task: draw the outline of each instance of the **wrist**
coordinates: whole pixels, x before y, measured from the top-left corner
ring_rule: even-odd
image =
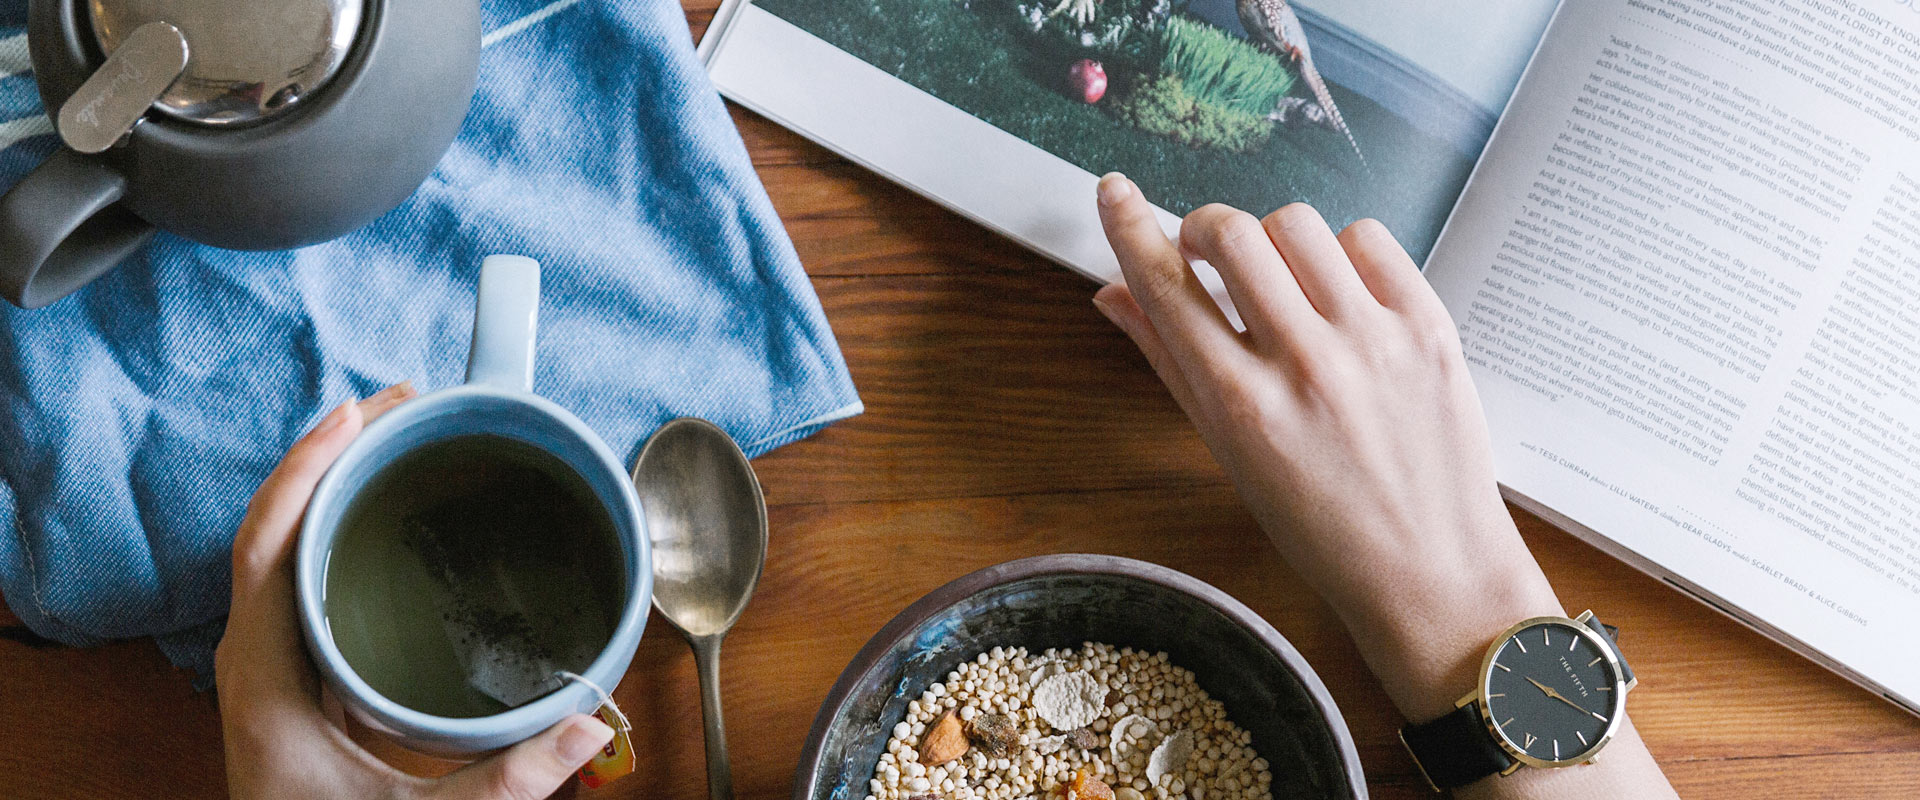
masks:
[[[1425,722],[1453,710],[1456,701],[1476,685],[1482,660],[1493,639],[1517,621],[1538,616],[1566,616],[1548,581],[1515,533],[1511,546],[1481,553],[1465,562],[1442,565],[1429,563],[1394,576],[1391,592],[1368,592],[1366,599],[1334,604],[1386,692],[1408,721]]]

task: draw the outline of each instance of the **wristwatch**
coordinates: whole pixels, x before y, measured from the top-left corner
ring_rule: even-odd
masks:
[[[1509,775],[1521,767],[1557,768],[1589,763],[1612,738],[1622,720],[1626,694],[1638,683],[1616,643],[1617,629],[1599,622],[1589,610],[1574,619],[1551,616],[1529,618],[1510,627],[1490,645],[1482,662],[1477,686],[1458,701],[1454,711],[1438,719],[1401,728],[1400,738],[1426,779],[1436,792],[1463,786],[1494,774]]]

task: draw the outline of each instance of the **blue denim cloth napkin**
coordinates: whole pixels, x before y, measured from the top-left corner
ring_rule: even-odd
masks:
[[[482,0],[485,36],[477,96],[460,136],[432,176],[406,203],[365,229],[333,242],[285,253],[222,251],[161,234],[143,253],[76,295],[31,313],[0,302],[0,588],[13,611],[42,636],[77,645],[152,634],[173,662],[209,674],[230,591],[229,545],[249,495],[289,445],[333,405],[409,378],[424,392],[460,382],[467,353],[478,267],[487,253],[528,254],[545,266],[536,390],[579,415],[629,461],[646,435],[668,418],[689,414],[715,420],[755,456],[862,410],[831,331],[725,110],[694,54],[682,9],[670,0]],[[56,147],[25,56],[26,0],[0,0],[0,187],[9,186]]]

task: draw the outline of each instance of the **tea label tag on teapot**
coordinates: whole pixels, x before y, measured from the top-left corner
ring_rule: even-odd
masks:
[[[579,769],[578,774],[582,784],[588,788],[597,788],[629,774],[635,769],[634,756],[629,735],[629,726],[624,716],[611,704],[599,707],[593,714],[614,730],[613,736],[593,758]]]

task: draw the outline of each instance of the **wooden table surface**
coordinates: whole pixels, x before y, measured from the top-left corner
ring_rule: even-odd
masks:
[[[726,644],[723,666],[736,784],[743,799],[788,797],[802,740],[826,691],[865,640],[911,600],[971,570],[1022,556],[1062,552],[1106,552],[1165,564],[1212,582],[1265,616],[1311,660],[1347,717],[1376,798],[1429,797],[1395,737],[1400,721],[1334,618],[1277,557],[1133,345],[1090,306],[1092,284],[763,120],[736,108],[733,114],[825,306],[867,406],[867,414],[757,460],[772,522],[770,561],[758,594]],[[1619,626],[1642,682],[1632,699],[1633,717],[1682,795],[1691,798],[1920,797],[1920,721],[1518,510],[1520,528],[1570,609],[1594,607]],[[24,644],[17,618],[0,615],[0,798],[219,797],[225,794],[218,719],[212,695],[195,692],[147,640],[82,650]],[[581,797],[693,800],[706,796],[694,661],[684,644],[656,617],[616,698],[641,725],[639,774]],[[714,0],[685,0],[696,32],[710,19]],[[446,766],[398,755],[411,768],[442,771]]]

